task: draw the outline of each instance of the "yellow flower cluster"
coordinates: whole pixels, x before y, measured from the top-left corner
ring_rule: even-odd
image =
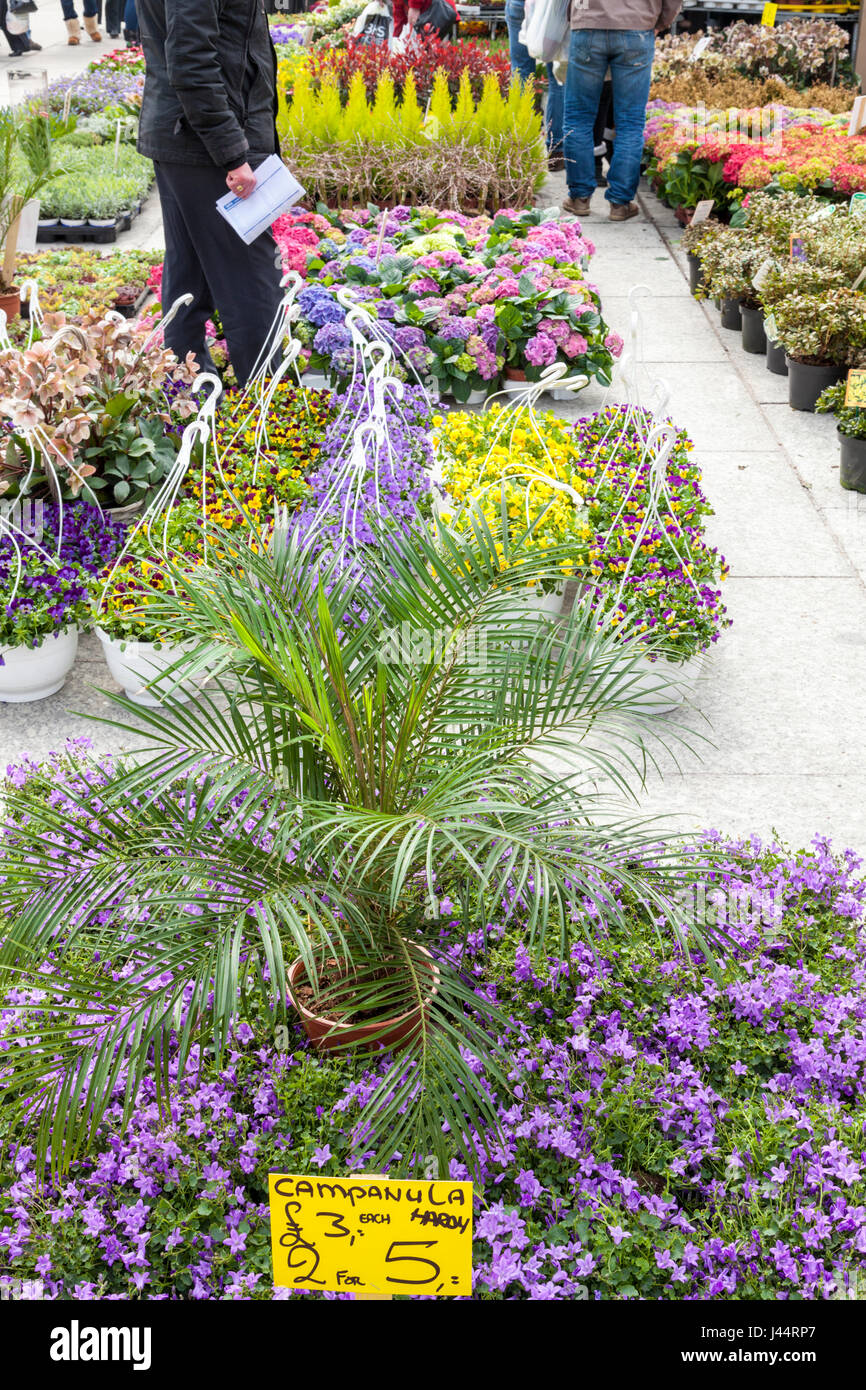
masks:
[[[540,429],[534,429],[527,412],[516,413],[495,403],[483,414],[455,413],[434,417],[436,450],[441,466],[444,485],[455,506],[453,515],[447,514],[459,531],[472,525],[464,504],[472,504],[475,515],[481,515],[493,531],[501,525],[502,509],[505,505],[513,539],[533,528],[525,543],[526,549],[541,551],[570,542],[575,547],[575,561],[561,564],[564,575],[574,574],[585,556],[592,533],[583,501],[591,485],[566,423],[550,413],[538,417]]]

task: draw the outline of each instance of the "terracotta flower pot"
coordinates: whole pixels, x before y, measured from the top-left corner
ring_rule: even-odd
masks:
[[[512,367],[506,367],[504,373],[506,380],[521,382],[525,382],[527,378],[525,370]]]
[[[297,996],[297,989],[302,981],[308,981],[308,973],[302,958],[297,958],[289,969],[287,978],[290,998],[300,1016],[307,1036],[315,1048],[325,1051],[359,1044],[372,1051],[386,1050],[395,1051],[408,1044],[417,1032],[422,1010],[428,1007],[426,1003],[394,1017],[357,1025],[337,1022],[313,1011],[302,1003]],[[421,947],[415,947],[429,962],[430,984],[427,999],[431,999],[437,994],[440,972],[430,953]]]
[[[19,316],[21,304],[20,301],[20,291],[18,287],[14,287],[4,293],[0,294],[0,308],[5,313],[7,322]]]

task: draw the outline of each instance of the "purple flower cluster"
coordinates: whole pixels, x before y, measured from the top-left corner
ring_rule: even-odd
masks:
[[[25,503],[25,510],[41,529],[29,539],[16,533],[0,536],[0,591],[5,599],[0,615],[0,646],[39,646],[46,636],[86,621],[89,613],[87,601],[88,579],[101,571],[119,552],[125,533],[124,524],[101,516],[98,507],[77,500],[58,508],[55,504]]]
[[[866,1270],[866,1168],[862,1118],[866,1081],[866,887],[853,852],[837,857],[823,838],[798,854],[754,840],[726,844],[714,831],[693,848],[688,884],[710,901],[726,932],[715,978],[698,952],[689,960],[632,907],[633,939],[604,921],[594,901],[584,904],[594,941],[577,940],[563,958],[532,955],[517,924],[529,904],[514,892],[517,919],[465,933],[446,895],[437,949],[508,1017],[502,1043],[511,1089],[498,1100],[500,1131],[490,1138],[477,1175],[474,1268],[475,1297],[500,1299],[819,1299],[841,1292]],[[46,1298],[265,1299],[295,1296],[270,1284],[267,1172],[362,1170],[371,1157],[352,1138],[360,1108],[374,1092],[384,1065],[312,1055],[298,1028],[285,1051],[275,1050],[266,1019],[237,1023],[219,1068],[196,1048],[183,1071],[169,1058],[172,1093],[167,1109],[157,1105],[155,1076],[148,1079],[128,1127],[122,1125],[125,1072],[121,1069],[94,1153],[76,1160],[64,1180],[41,1187],[32,1149],[23,1140],[6,1145],[0,1227],[1,1264],[16,1278],[41,1278]],[[31,764],[8,769],[13,783],[48,775],[58,816],[80,816],[80,777],[98,786],[99,770],[73,766],[74,746],[41,771]],[[45,969],[39,994],[12,986],[0,1014],[6,1038],[22,1037],[27,1018],[50,1005],[52,968]],[[455,1150],[450,1175],[463,1178],[468,1170]],[[225,811],[238,819],[243,793]]]

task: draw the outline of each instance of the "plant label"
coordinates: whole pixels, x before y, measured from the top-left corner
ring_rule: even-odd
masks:
[[[850,136],[857,135],[866,123],[866,97],[860,96],[854,100],[849,121],[848,134]]]
[[[792,264],[798,262],[802,263],[807,260],[807,256],[804,241],[802,237],[795,235],[791,235],[790,240],[790,261]]]
[[[774,267],[774,259],[769,257],[762,261],[760,265],[752,277],[752,284],[754,288],[759,289],[761,288],[770,272]]]
[[[320,1175],[283,1175],[269,1174],[271,1237],[274,1285],[315,1291],[354,1292],[364,1297],[412,1293],[440,1296],[469,1295],[472,1290],[473,1183],[448,1180],[404,1180],[381,1177],[327,1177]]]
[[[712,39],[712,35],[704,35],[695,45],[690,55],[689,62],[696,62],[706,50],[710,44]]]
[[[845,408],[866,408],[866,370],[860,369],[850,369],[847,375],[844,403]]]
[[[769,27],[775,26],[778,7],[778,4],[772,3],[768,3],[764,5],[761,18],[761,25]]]
[[[765,316],[764,325],[765,335],[771,342],[776,343],[777,339],[776,335],[777,331],[774,315],[769,314]]]
[[[830,203],[826,203],[807,217],[807,222],[815,222],[823,220],[832,215],[834,209],[834,205]]]
[[[866,277],[866,267],[864,267],[858,275],[852,285],[852,289],[857,290]]]
[[[866,192],[856,192],[851,195],[849,203],[849,214],[862,215],[866,214]]]
[[[699,202],[694,209],[690,223],[691,227],[697,225],[707,220],[711,214],[714,206],[714,199],[706,199]]]

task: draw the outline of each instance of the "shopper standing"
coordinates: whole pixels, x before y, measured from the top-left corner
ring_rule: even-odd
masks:
[[[68,36],[67,43],[74,46],[80,43],[81,31],[75,7],[74,0],[61,0],[61,7],[66,26]],[[100,43],[102,36],[98,26],[97,18],[98,10],[98,0],[82,0],[83,21],[85,29],[92,41]]]
[[[596,185],[593,130],[608,66],[612,85],[613,117],[616,136],[605,195],[610,204],[610,220],[623,222],[639,214],[634,200],[640,176],[646,109],[649,93],[656,32],[671,25],[681,7],[681,0],[572,0],[571,36],[564,106],[564,146],[569,196],[563,204],[564,210],[583,216],[590,212],[590,197]]]
[[[106,28],[110,37],[119,38],[123,22],[123,14],[126,0],[105,0],[105,20]]]
[[[166,343],[181,359],[191,350],[202,368],[214,369],[206,349],[205,324],[218,310],[235,373],[241,385],[252,375],[282,299],[279,253],[269,229],[247,246],[215,208],[227,188],[245,198],[254,190],[256,165],[279,149],[276,131],[276,57],[262,0],[138,0],[138,14],[146,71],[138,140],[139,151],[153,159],[163,215],[166,249],[162,286],[163,304],[167,310],[180,295],[192,293],[193,303],[182,309],[166,330]]]
[[[547,64],[548,92],[545,119],[546,140],[550,169],[555,171],[563,168],[563,112],[564,84],[558,82],[554,75],[553,64]],[[506,0],[505,16],[509,39],[509,55],[512,72],[525,81],[535,79],[536,61],[518,37],[525,17],[525,0]]]

